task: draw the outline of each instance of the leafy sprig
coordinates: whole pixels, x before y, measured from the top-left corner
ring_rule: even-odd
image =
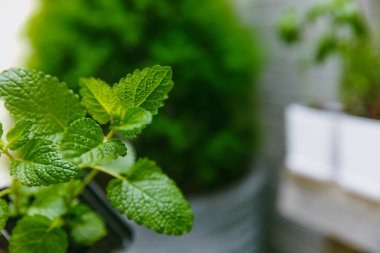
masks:
[[[5,105],[17,124],[6,133],[6,141],[1,139],[0,152],[10,158],[10,173],[13,178],[11,187],[0,191],[0,229],[5,228],[9,216],[20,219],[13,231],[10,241],[10,253],[39,252],[66,252],[69,236],[79,244],[91,245],[106,234],[106,227],[103,220],[89,207],[79,203],[78,197],[87,184],[100,172],[105,173],[115,178],[109,183],[107,194],[111,204],[130,219],[160,233],[178,236],[191,230],[193,215],[190,206],[172,180],[168,178],[154,162],[147,159],[140,159],[134,164],[120,169],[120,158],[126,156],[128,151],[125,143],[121,137],[129,139],[137,137],[157,113],[173,86],[171,67],[152,66],[154,67],[137,70],[112,86],[99,79],[91,78],[81,78],[80,96],[73,93],[67,86],[56,78],[35,70],[21,69],[10,69],[0,74],[0,95],[5,101]],[[119,168],[113,168],[112,161],[117,161]],[[9,194],[7,201],[2,198]],[[85,117],[87,112],[92,118]]]

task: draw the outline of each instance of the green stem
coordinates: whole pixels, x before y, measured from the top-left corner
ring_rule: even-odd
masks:
[[[1,150],[9,159],[11,161],[15,160],[14,156],[10,154],[7,147]]]
[[[78,197],[83,190],[94,178],[99,172],[100,171],[92,170],[91,172],[87,174],[87,175],[75,191],[72,197],[72,201]]]
[[[68,202],[70,206],[74,200],[79,196],[84,189],[94,178],[99,172],[102,172],[119,179],[122,180],[126,180],[126,178],[118,174],[103,167],[99,166],[92,166],[88,168],[94,169],[89,173],[88,173],[79,186],[77,187],[72,196]]]
[[[17,180],[13,178],[10,190],[11,188],[11,193],[12,193],[14,197],[14,202],[13,200],[15,207],[16,215],[20,214],[20,184]]]
[[[114,136],[115,132],[116,131],[112,130],[106,135],[106,140],[109,140]]]
[[[54,219],[51,224],[49,228],[48,232],[52,231],[54,228],[63,226],[64,224],[64,219],[63,221],[61,217],[58,217]]]
[[[114,177],[119,179],[122,180],[126,180],[126,178],[110,170],[100,166],[93,166],[90,168],[93,168],[95,170],[100,171]]]
[[[0,198],[6,195],[11,193],[11,189],[9,188],[7,188],[1,191],[0,192]]]

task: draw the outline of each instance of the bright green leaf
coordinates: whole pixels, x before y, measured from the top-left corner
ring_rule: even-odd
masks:
[[[14,68],[9,70],[5,71],[0,74],[0,96],[5,99],[5,105],[7,109],[16,120],[30,119],[34,120],[33,129],[40,134],[48,135],[63,132],[65,127],[71,122],[85,116],[85,112],[80,103],[78,96],[68,89],[67,85],[56,78],[38,71],[19,68]]]
[[[117,102],[117,98],[114,94],[113,90],[108,84],[103,81],[99,79],[91,78],[83,78],[80,80],[81,86],[80,93],[82,97],[82,104],[93,118],[100,123],[103,124],[107,123],[110,119],[110,116],[113,112],[114,107]]]
[[[126,156],[122,157],[118,157],[117,159],[105,162],[106,163],[101,164],[101,166],[106,168],[120,175],[126,175],[127,171],[132,167],[136,160],[136,152],[133,146],[130,142],[125,142],[128,152]]]
[[[39,194],[38,195],[37,193],[36,198],[26,213],[30,216],[37,215],[42,215],[49,218],[53,220],[54,219],[65,214],[67,209],[66,207],[65,198],[55,192],[44,192]]]
[[[13,128],[10,129],[6,135],[7,140],[9,149],[14,150],[18,149],[19,148],[29,141],[29,137],[33,123],[33,121],[29,120],[21,120],[16,123]]]
[[[70,160],[74,163],[82,167],[86,166],[99,164],[103,162],[115,159],[119,156],[124,156],[127,151],[125,145],[119,140],[115,138],[107,141],[104,140],[104,136],[101,128],[93,119],[83,118],[74,122],[69,126],[64,134],[62,141],[61,149],[64,155],[64,157]]]
[[[125,79],[121,79],[119,83],[115,84],[113,88],[116,96],[118,96],[124,108],[140,107],[150,111],[153,115],[157,114],[159,108],[163,106],[163,102],[168,96],[169,91],[171,90],[174,84],[172,80],[172,71],[170,67],[166,66],[163,67],[156,65],[151,68],[146,68],[142,70],[135,70],[133,74],[128,74]]]
[[[10,169],[11,175],[22,183],[28,186],[35,186],[57,184],[67,182],[74,178],[80,177],[81,171],[70,163],[62,159],[60,154],[58,153],[57,148],[51,141],[37,138],[32,140],[23,146],[20,151],[21,158],[12,161]]]
[[[0,199],[0,232],[3,228],[4,229],[5,226],[9,216],[9,209],[6,201],[2,199]]]
[[[130,219],[149,228],[154,230],[159,233],[163,233],[173,235],[180,235],[189,232],[192,226],[193,218],[192,210],[180,191],[172,180],[167,177],[155,163],[147,159],[140,159],[135,164],[128,172],[126,180],[115,179],[111,181],[107,189],[107,194],[112,206],[116,208]]]
[[[142,108],[131,108],[127,109],[124,115],[119,120],[117,117],[114,124],[112,124],[111,129],[115,130],[119,132],[124,136],[128,138],[133,138],[137,137],[138,134],[140,134],[142,129],[147,125],[151,123],[152,119],[152,114],[148,111]]]
[[[71,219],[69,223],[71,228],[70,233],[73,239],[78,243],[84,245],[90,246],[103,237],[107,234],[107,230],[104,222],[102,218],[96,213],[87,206],[81,204],[77,206],[71,211],[70,215]]]
[[[68,245],[68,241],[66,233],[60,228],[56,227],[52,227],[52,221],[44,216],[26,216],[18,222],[12,233],[10,240],[10,248],[9,246],[10,253],[65,253],[67,249]]]
[[[78,157],[92,149],[100,144],[104,142],[104,137],[103,132],[101,128],[94,120],[86,118],[82,118],[70,124],[66,130],[62,139],[61,146],[62,153],[63,153],[65,158],[73,158]]]
[[[93,148],[72,161],[82,167],[90,166],[94,165],[98,165],[104,162],[112,160],[122,156],[126,155],[127,151],[125,146],[123,142],[116,138],[112,138],[112,139],[100,144],[96,147]]]
[[[64,214],[67,210],[67,205],[66,201],[71,198],[74,190],[80,186],[81,180],[71,180],[70,182],[66,183],[59,184],[47,186],[35,186],[31,187],[23,185],[20,185],[19,189],[16,196],[12,194],[10,196],[11,201],[9,205],[11,214],[17,216],[17,213],[24,213],[30,216],[37,215],[39,214],[53,219]],[[17,197],[17,207],[13,204]]]

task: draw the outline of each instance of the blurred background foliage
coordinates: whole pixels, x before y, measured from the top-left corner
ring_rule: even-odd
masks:
[[[155,120],[153,125],[147,128],[136,144],[139,153],[155,160],[188,192],[194,192],[218,188],[240,177],[249,167],[253,153],[257,146],[257,122],[255,115],[255,82],[259,68],[260,56],[254,35],[243,27],[237,18],[231,5],[226,0],[209,0],[205,1],[187,0],[53,0],[42,0],[39,9],[31,19],[27,28],[33,51],[27,65],[58,76],[76,90],[79,76],[97,76],[112,84],[118,81],[117,77],[130,72],[134,69],[158,64],[173,66],[175,86],[165,107]]]
[[[315,63],[323,63],[327,57],[338,56],[341,62],[340,85],[340,99],[346,112],[351,114],[378,119],[380,119],[380,72],[378,71],[380,67],[380,53],[377,33],[372,31],[359,5],[358,1],[354,0],[331,0],[316,4],[309,9],[304,16],[299,15],[294,9],[290,9],[283,14],[278,25],[278,32],[283,41],[290,44],[302,41],[306,33],[310,30],[311,26],[321,21],[326,22],[325,29],[318,34],[314,50],[314,59]]]

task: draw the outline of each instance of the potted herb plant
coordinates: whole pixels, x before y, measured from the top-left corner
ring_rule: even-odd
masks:
[[[380,63],[380,54],[375,34],[370,29],[357,1],[345,0],[333,0],[326,3],[317,5],[309,10],[304,18],[300,19],[292,12],[286,13],[279,25],[279,32],[284,40],[290,44],[301,40],[302,34],[306,32],[310,25],[322,19],[328,23],[317,41],[316,49],[314,54],[315,62],[320,63],[330,56],[338,56],[341,62],[340,97],[345,114],[341,114],[331,120],[330,125],[335,125],[328,130],[325,135],[333,136],[330,143],[326,143],[325,150],[333,150],[330,161],[335,169],[334,179],[347,188],[370,197],[380,198],[380,189],[377,182],[380,178],[380,171],[378,167],[380,160],[373,148],[379,143],[380,123],[375,119],[379,119],[380,83],[380,74],[378,70]],[[315,145],[310,141],[309,146]]]
[[[193,218],[192,210],[175,183],[165,175],[154,161],[144,158],[137,160],[133,165],[117,168],[112,166],[114,159],[122,159],[128,151],[122,138],[136,138],[145,126],[151,123],[153,117],[162,105],[173,85],[171,67],[156,66],[141,70],[137,70],[123,78],[112,87],[100,79],[84,78],[80,80],[80,97],[56,78],[35,70],[21,69],[11,69],[0,73],[0,97],[5,100],[5,106],[16,123],[7,133],[0,132],[2,138],[0,142],[1,154],[10,160],[11,186],[0,191],[0,230],[7,226],[10,233],[9,246],[10,253],[37,252],[85,252],[83,248],[78,249],[78,245],[91,246],[107,234],[105,222],[87,203],[94,201],[96,194],[89,198],[82,192],[98,173],[104,173],[112,177],[107,188],[107,197],[111,206],[138,224],[143,225],[157,232],[172,235],[181,235],[191,230]]]
[[[69,83],[74,84],[77,77],[83,75],[93,75],[98,76],[111,83],[124,71],[156,63],[168,64],[176,70],[173,79],[178,83],[164,109],[139,139],[134,143],[138,152],[155,159],[191,198],[196,203],[208,194],[212,201],[218,199],[220,204],[228,202],[237,209],[243,208],[243,203],[257,203],[255,194],[262,189],[261,179],[251,172],[253,158],[256,154],[258,143],[258,121],[255,113],[256,85],[260,56],[255,37],[242,26],[235,14],[232,5],[224,0],[196,1],[192,0],[174,1],[167,0],[159,1],[120,0],[70,1],[65,0],[49,1],[42,0],[39,9],[31,19],[28,29],[32,50],[28,65],[60,76]],[[208,223],[200,222],[209,214],[209,210],[201,200],[200,208],[196,208],[195,223],[199,222],[192,234],[214,234],[222,227],[227,227],[228,232],[220,239],[209,239],[199,251],[207,252],[207,247],[213,247],[213,242],[228,241],[253,219],[252,213],[248,212],[236,223],[233,216],[224,217],[222,208],[212,211],[221,215],[214,215]],[[239,189],[247,180],[251,182],[250,194],[235,192],[230,201],[218,196],[227,196],[229,192]],[[140,239],[157,251],[156,243],[162,242],[161,238],[146,240],[144,236]],[[235,204],[236,196],[244,196],[245,200]],[[243,248],[252,237],[247,237],[240,244]],[[260,208],[264,209],[268,205],[261,205],[254,214],[260,215]],[[257,179],[261,187],[253,187]],[[193,238],[191,245],[200,245]],[[255,226],[247,229],[251,234]],[[164,248],[169,253],[167,243]]]

